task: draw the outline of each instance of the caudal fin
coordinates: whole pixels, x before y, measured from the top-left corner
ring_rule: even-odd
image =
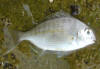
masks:
[[[6,49],[6,51],[0,55],[1,56],[3,56],[7,54],[13,50],[17,47],[19,43],[18,38],[18,36],[16,32],[12,32],[12,34],[10,30],[9,30],[7,25],[5,25],[3,29],[4,35],[4,40],[3,44]],[[16,34],[16,35],[15,36],[15,34]]]

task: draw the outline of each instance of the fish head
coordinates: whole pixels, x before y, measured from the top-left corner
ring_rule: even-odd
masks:
[[[81,30],[78,32],[78,38],[79,38],[84,41],[89,42],[93,41],[94,43],[96,39],[93,31],[89,28],[85,28]]]
[[[77,40],[76,40],[79,48],[82,48],[92,44],[95,43],[96,39],[95,35],[92,29],[88,28],[84,28],[78,32],[77,36]]]

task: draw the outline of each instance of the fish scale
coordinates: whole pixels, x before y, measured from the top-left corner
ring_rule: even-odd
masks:
[[[80,27],[77,25],[77,23],[74,22],[67,18],[59,18],[60,19],[52,20],[52,21],[48,21],[43,23],[43,24],[40,24],[39,26],[36,27],[36,29],[34,29],[34,33],[37,33],[37,34],[44,33],[51,31],[52,32],[53,31],[57,32],[57,31],[60,32],[60,31],[64,31],[63,33],[67,32],[66,33],[70,33],[70,35],[75,35],[78,32],[78,29],[81,29],[84,28],[83,26],[85,26],[86,27],[86,25],[84,25],[84,24],[82,25],[82,23],[81,23],[82,27]],[[63,25],[62,22],[60,20],[62,20],[63,21]],[[66,19],[68,20],[67,22]],[[66,22],[64,22],[65,20]],[[79,28],[77,29],[77,28]],[[75,32],[73,33],[73,32]],[[75,21],[75,20],[74,21]],[[68,25],[69,24],[69,25]],[[44,28],[43,28],[44,27]]]

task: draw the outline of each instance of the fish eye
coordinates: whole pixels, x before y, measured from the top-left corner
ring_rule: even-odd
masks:
[[[87,30],[87,34],[90,34],[90,32],[91,31]]]
[[[89,35],[91,33],[89,29],[87,28],[85,28],[84,31],[87,31],[85,32]]]

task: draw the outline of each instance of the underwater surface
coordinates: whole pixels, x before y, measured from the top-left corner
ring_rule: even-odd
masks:
[[[100,28],[100,1],[98,0],[55,0],[51,3],[50,4],[49,0],[0,0],[0,69],[99,69],[100,67]],[[78,50],[67,56],[62,57],[57,59],[55,55],[48,54],[46,55],[41,55],[41,51],[39,50],[32,44],[28,41],[23,41],[14,49],[10,51],[8,50],[10,49],[14,46],[15,46],[14,42],[16,43],[14,40],[18,39],[15,37],[16,33],[14,32],[20,31],[25,32],[30,30],[42,22],[45,21],[48,16],[52,15],[61,9],[70,14],[74,17],[82,21],[92,28],[96,36],[96,43],[85,48]],[[13,32],[11,31],[14,30]],[[33,47],[35,48],[30,48]],[[34,22],[35,20],[35,24]],[[10,52],[7,52],[8,51]]]

